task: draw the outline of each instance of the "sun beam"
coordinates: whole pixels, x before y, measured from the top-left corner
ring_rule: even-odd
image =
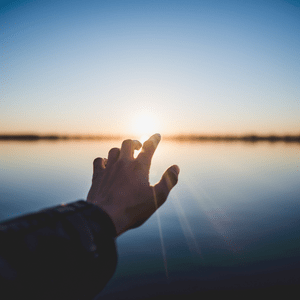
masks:
[[[132,131],[134,135],[142,144],[147,140],[148,140],[150,136],[156,133],[159,133],[159,125],[158,121],[156,117],[152,112],[148,111],[140,111],[140,112],[136,114],[133,118],[132,125]],[[135,151],[134,157],[138,157],[137,156],[141,150],[137,151]]]
[[[159,127],[158,124],[157,118],[151,112],[147,111],[143,111],[138,114],[134,119],[133,124],[133,130],[134,134],[136,134],[140,142],[142,143],[147,140],[150,136],[158,132]]]

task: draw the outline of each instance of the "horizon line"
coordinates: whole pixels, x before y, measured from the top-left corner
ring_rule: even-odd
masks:
[[[280,135],[274,134],[265,135],[251,134],[236,135],[228,134],[216,134],[212,135],[190,134],[165,135],[164,138],[166,140],[181,141],[240,141],[251,142],[266,141],[275,142],[279,141],[288,142],[300,142],[300,132],[299,135],[285,134]],[[85,134],[77,135],[41,134],[36,134],[26,133],[24,134],[0,134],[0,141],[6,141],[10,140],[19,141],[28,141],[49,140],[53,141],[64,140],[119,140],[124,137],[121,135],[109,135],[105,134],[101,135],[89,135]]]

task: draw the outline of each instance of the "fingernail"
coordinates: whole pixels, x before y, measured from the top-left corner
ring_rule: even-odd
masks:
[[[133,140],[133,142],[135,145],[135,147],[139,150],[142,146],[142,144],[137,140]]]
[[[179,167],[176,165],[174,165],[173,168],[177,174],[178,175],[180,171]]]

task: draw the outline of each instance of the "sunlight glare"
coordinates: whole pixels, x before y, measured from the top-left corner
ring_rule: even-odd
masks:
[[[134,119],[133,125],[133,129],[134,133],[141,137],[147,136],[149,137],[157,132],[158,128],[158,122],[154,115],[152,113],[148,112],[140,112]]]
[[[156,118],[153,114],[148,111],[143,111],[138,114],[134,119],[133,124],[133,130],[134,134],[138,137],[138,139],[142,144],[147,140],[154,134],[157,133],[159,128],[157,119]],[[141,150],[141,148],[139,151],[135,151],[135,157],[138,155]]]

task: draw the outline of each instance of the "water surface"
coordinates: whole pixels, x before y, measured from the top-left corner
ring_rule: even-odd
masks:
[[[260,142],[256,143],[234,142],[167,142],[162,140],[154,156],[150,174],[150,184],[156,183],[166,168],[173,164],[178,164],[181,170],[178,184],[172,191],[166,203],[142,227],[127,232],[116,240],[119,258],[116,273],[101,294],[102,299],[140,299],[162,295],[179,294],[187,295],[208,290],[229,290],[286,287],[292,287],[299,283],[300,259],[300,210],[299,206],[300,186],[300,144]],[[93,158],[106,157],[110,148],[122,145],[120,141],[43,141],[27,142],[3,141],[0,145],[1,184],[0,189],[0,221],[63,203],[67,203],[86,198],[91,182]]]

